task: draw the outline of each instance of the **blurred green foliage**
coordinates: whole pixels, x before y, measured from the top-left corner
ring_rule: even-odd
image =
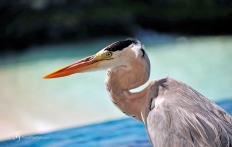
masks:
[[[2,50],[9,48],[18,48],[23,49],[32,44],[42,44],[48,42],[73,41],[81,39],[87,39],[102,36],[129,36],[133,37],[140,28],[154,30],[159,32],[172,33],[178,33],[198,35],[232,34],[232,1],[228,0],[21,0],[17,1],[13,0],[0,0],[0,18],[2,19],[0,23],[0,40],[2,43]]]
[[[227,15],[231,13],[231,7],[223,5],[223,6],[218,5],[215,0],[171,0],[163,2],[153,1],[145,3],[143,1],[121,0],[108,0],[107,3],[92,4],[86,7],[82,7],[80,6],[76,8],[73,6],[69,9],[70,8],[65,9],[53,8],[45,9],[38,11],[34,11],[27,13],[19,19],[18,23],[23,24],[39,23],[45,21],[54,25],[71,25],[77,23],[83,19],[98,20],[105,20],[121,18],[129,19],[138,16],[144,15],[152,17],[167,19],[174,19],[197,18],[210,18]]]

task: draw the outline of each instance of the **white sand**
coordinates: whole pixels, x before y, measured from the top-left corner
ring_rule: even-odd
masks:
[[[80,44],[48,46],[35,47],[30,50],[37,49],[37,51],[29,51],[23,54],[16,56],[11,56],[1,59],[0,72],[0,141],[14,136],[13,132],[21,131],[21,134],[41,133],[88,124],[125,117],[111,102],[105,90],[104,81],[106,72],[102,71],[89,73],[78,74],[64,78],[49,80],[43,80],[41,77],[50,72],[96,52],[110,42],[94,43],[90,45]],[[146,49],[151,61],[151,79],[163,77],[168,74],[171,77],[183,81],[212,100],[217,101],[228,98],[232,96],[232,37],[212,37],[210,38],[193,38],[191,39],[179,38],[176,42],[164,45],[148,45]],[[77,52],[76,48],[83,48]]]

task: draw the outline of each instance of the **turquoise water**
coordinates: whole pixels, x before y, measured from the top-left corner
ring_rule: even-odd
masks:
[[[151,147],[150,143],[143,124],[131,118],[127,118],[125,119],[121,119],[102,123],[75,128],[58,131],[50,133],[42,134],[36,134],[29,136],[20,136],[20,138],[11,139],[0,143],[0,147]],[[226,100],[228,101],[223,101],[217,104],[231,114],[232,114],[232,100]]]
[[[94,72],[78,74],[63,78],[51,80],[43,80],[42,77],[52,71],[81,59],[96,52],[119,38],[114,39],[94,40],[90,42],[49,45],[31,47],[28,51],[19,55],[9,55],[0,59],[0,80],[1,84],[0,93],[0,141],[14,137],[13,133],[20,130],[22,135],[44,133],[69,128],[118,119],[128,118],[112,104],[105,90],[104,84],[105,76],[105,71]],[[232,65],[232,37],[225,37],[212,37],[190,38],[179,37],[164,43],[152,43],[152,41],[144,41],[146,51],[150,58],[152,68],[151,73],[150,80],[162,77],[168,74],[171,77],[177,79],[186,83],[210,99],[216,102],[220,102],[224,100],[231,100],[232,92],[231,88],[232,86]],[[142,89],[143,87],[131,91],[136,91]]]

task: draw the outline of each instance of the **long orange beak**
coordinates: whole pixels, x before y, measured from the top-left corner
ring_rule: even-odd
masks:
[[[88,57],[83,59],[72,64],[60,69],[49,74],[43,77],[45,79],[53,78],[57,78],[66,76],[76,73],[88,71],[98,67],[99,61],[100,61],[98,56],[90,56]]]

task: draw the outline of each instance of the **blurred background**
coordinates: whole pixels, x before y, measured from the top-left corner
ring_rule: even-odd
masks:
[[[42,80],[43,76],[55,70],[95,53],[113,42],[131,37],[141,40],[151,61],[151,76],[150,80],[168,75],[186,83],[210,99],[215,102],[232,101],[232,26],[232,1],[228,0],[136,0],[16,0],[0,0],[0,7],[0,89],[0,141],[14,137],[13,132],[20,131],[22,135],[42,133],[123,118],[127,117],[113,105],[108,96],[104,85],[105,71],[78,74],[64,78],[49,80]],[[142,90],[143,86],[132,91]]]

